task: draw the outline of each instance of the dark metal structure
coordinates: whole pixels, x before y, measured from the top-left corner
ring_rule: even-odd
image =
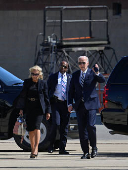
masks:
[[[117,61],[117,58],[114,49],[110,47],[110,44],[108,30],[108,6],[47,6],[44,10],[44,26],[43,33],[39,33],[36,40],[35,60],[34,63],[42,67],[45,79],[47,79],[48,75],[57,71],[59,64],[61,60],[66,60],[69,64],[69,72],[75,71],[78,67],[77,62],[77,58],[81,55],[85,55],[89,57],[90,63],[90,68],[96,63],[98,63],[100,67],[100,71],[103,73],[110,73],[114,66]]]

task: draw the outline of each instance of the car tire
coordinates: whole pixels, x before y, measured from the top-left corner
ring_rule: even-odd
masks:
[[[50,144],[48,140],[50,133],[51,124],[50,121],[48,121],[44,119],[43,120],[40,126],[41,132],[41,137],[39,145],[39,151],[44,151],[48,149],[49,144]],[[30,141],[29,138],[29,134],[27,130],[26,132],[23,139],[22,144],[21,141],[21,137],[22,136],[13,134],[14,138],[15,141],[18,146],[25,151],[31,151]]]

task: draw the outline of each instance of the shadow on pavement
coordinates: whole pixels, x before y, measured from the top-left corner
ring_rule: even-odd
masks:
[[[98,153],[97,157],[128,157],[128,153],[112,153],[105,152],[101,153]]]
[[[0,152],[24,152],[26,151],[20,150],[0,150]]]

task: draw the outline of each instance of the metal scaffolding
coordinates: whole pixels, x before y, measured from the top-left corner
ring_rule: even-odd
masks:
[[[90,67],[92,67],[96,62],[99,66],[101,72],[106,74],[111,72],[117,60],[116,54],[114,49],[110,45],[108,30],[108,6],[49,6],[44,8],[44,26],[43,33],[40,33],[37,37],[36,42],[35,59],[34,64],[42,67],[44,75],[44,79],[47,79],[48,75],[57,71],[58,71],[58,67],[60,63],[60,61],[65,60],[69,63],[69,72],[71,73],[77,69],[78,69],[77,58],[81,55],[85,55],[89,57]]]

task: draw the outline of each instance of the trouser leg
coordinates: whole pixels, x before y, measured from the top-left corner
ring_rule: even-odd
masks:
[[[56,137],[58,128],[60,124],[60,116],[57,108],[57,104],[55,103],[51,105],[52,111],[52,123],[50,136],[49,141],[50,139],[50,146],[53,147]]]
[[[90,142],[90,146],[92,146],[92,148],[96,148],[96,126],[95,128],[96,120],[96,110],[89,110],[87,114],[87,119],[88,119],[87,123],[88,121],[87,125],[87,129]]]
[[[68,128],[70,113],[69,114],[68,109],[66,103],[62,103],[60,106],[60,111],[59,109],[60,117],[60,148],[61,152],[63,149],[64,151],[66,146],[67,140]]]
[[[81,103],[79,107],[79,108],[76,113],[77,113],[77,118],[78,124],[79,134],[80,142],[82,150],[84,153],[88,153],[89,152],[89,148],[88,141],[89,143],[88,136],[87,125],[86,110],[83,103]]]

